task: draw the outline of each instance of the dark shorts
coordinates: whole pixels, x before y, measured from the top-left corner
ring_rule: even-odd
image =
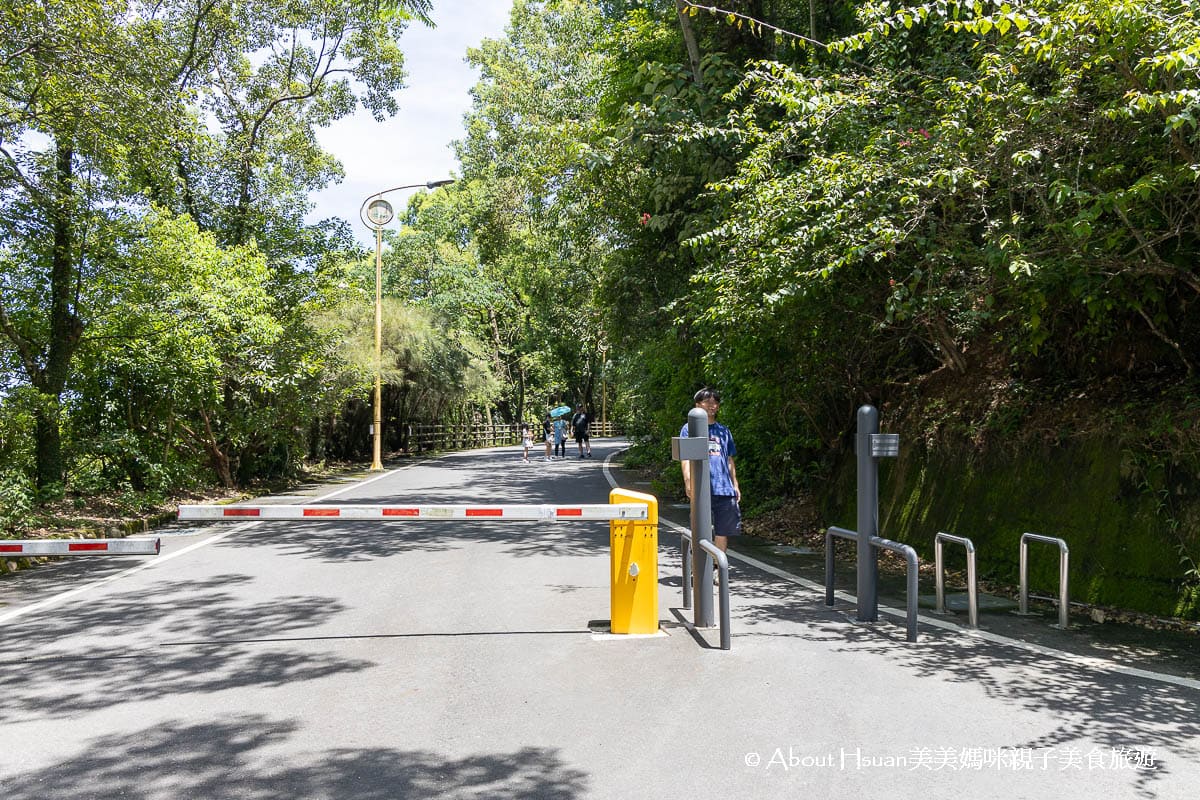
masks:
[[[712,496],[711,502],[714,536],[724,536],[728,537],[741,535],[741,519],[740,508],[734,496]]]
[[[591,439],[586,431],[579,431],[577,430],[574,437],[577,443],[582,444],[586,440]]]

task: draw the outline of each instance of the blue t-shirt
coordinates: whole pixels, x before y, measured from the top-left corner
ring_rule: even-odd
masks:
[[[561,442],[565,440],[567,427],[566,421],[562,419],[556,419],[553,424],[555,442]]]
[[[729,467],[728,459],[736,457],[736,447],[730,429],[718,422],[713,422],[708,429],[709,439],[708,446],[709,456],[711,495],[716,496],[736,496]],[[688,426],[685,422],[680,433],[680,437],[689,437]]]

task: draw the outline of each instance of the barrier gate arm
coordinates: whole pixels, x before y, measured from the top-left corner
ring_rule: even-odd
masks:
[[[541,505],[353,505],[333,506],[311,505],[272,505],[250,506],[226,505],[180,505],[178,516],[179,520],[242,521],[248,518],[264,520],[328,519],[367,520],[498,519],[539,521],[626,520],[647,520],[649,513],[647,503],[615,503],[611,504]]]
[[[0,540],[0,554],[11,557],[55,556],[78,555],[159,555],[162,540],[156,539],[82,539]]]
[[[658,501],[654,496],[617,488],[610,493],[610,502],[605,504],[537,505],[187,505],[178,507],[179,520],[229,521],[262,520],[352,520],[361,521],[462,520],[490,521],[498,520],[558,522],[605,520],[610,522],[610,628],[613,634],[653,634],[658,632],[658,568],[657,557]]]

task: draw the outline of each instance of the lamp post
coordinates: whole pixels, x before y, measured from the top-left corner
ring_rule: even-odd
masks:
[[[601,360],[601,391],[602,397],[601,420],[601,435],[607,436],[606,391],[606,381],[607,359],[608,343],[602,342],[600,346]]]
[[[394,213],[392,205],[382,198],[384,194],[405,189],[426,187],[432,189],[454,183],[452,179],[393,187],[373,194],[366,199],[360,207],[360,220],[375,232],[375,364],[374,406],[373,413],[373,451],[371,471],[383,470],[381,458],[382,444],[382,276],[381,255],[382,229],[393,219]]]

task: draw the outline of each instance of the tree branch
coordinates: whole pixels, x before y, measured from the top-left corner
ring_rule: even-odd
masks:
[[[1180,345],[1172,339],[1160,331],[1146,312],[1140,306],[1136,308],[1137,313],[1141,316],[1155,336],[1174,349],[1185,366],[1188,376],[1191,377],[1194,373],[1193,366],[1184,354]]]
[[[1154,248],[1153,243],[1147,241],[1141,231],[1132,224],[1125,212],[1118,203],[1113,205],[1115,210],[1130,232],[1137,240],[1140,245],[1130,256],[1144,250],[1147,254],[1148,262],[1143,264],[1139,271],[1145,274],[1151,274],[1173,278],[1182,281],[1200,295],[1200,279],[1186,270],[1177,267],[1164,260]]]
[[[700,55],[694,32],[692,28],[687,0],[676,0],[676,10],[689,60],[694,82],[698,87],[704,87],[703,79],[700,67]]]
[[[33,384],[38,384],[44,371],[37,361],[37,353],[34,343],[21,334],[8,315],[4,306],[0,303],[0,329],[13,344],[16,349],[22,365]]]

